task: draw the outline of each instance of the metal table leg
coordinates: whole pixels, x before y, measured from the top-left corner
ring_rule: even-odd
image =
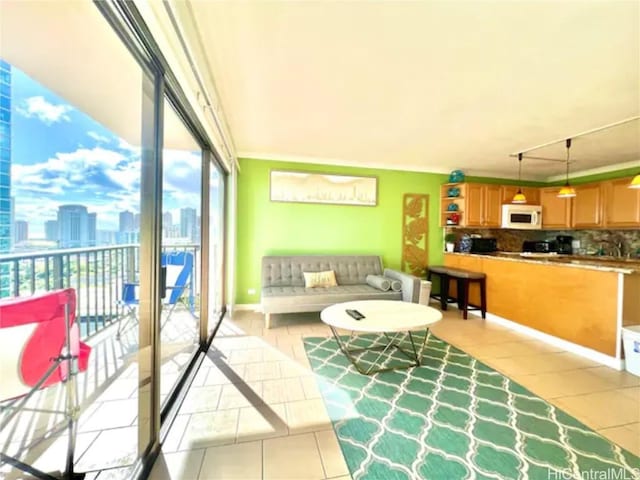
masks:
[[[333,335],[339,347],[359,373],[366,375],[370,375],[381,372],[415,367],[420,366],[429,331],[427,327],[424,332],[424,337],[419,348],[416,348],[416,343],[411,331],[404,332],[398,332],[391,336],[386,332],[382,332],[387,341],[386,343],[360,348],[351,348],[350,344],[359,337],[352,331],[348,340],[342,339],[334,327],[330,326]],[[377,363],[384,357],[387,361],[390,357],[390,349],[395,349],[411,361],[411,363],[390,367],[378,367],[378,365],[385,365],[385,360],[380,364]],[[365,352],[375,352],[379,351],[376,357],[366,369],[358,359],[357,354]],[[398,340],[402,335],[408,336],[411,347],[411,351],[407,351]]]

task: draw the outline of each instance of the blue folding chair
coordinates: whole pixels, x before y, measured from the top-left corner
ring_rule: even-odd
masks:
[[[190,312],[194,313],[194,298],[192,282],[194,263],[194,256],[191,252],[179,251],[161,253],[162,281],[164,286],[163,303],[167,315],[162,324],[169,320],[178,302],[186,302]],[[119,339],[126,326],[133,320],[138,320],[139,297],[138,293],[139,283],[125,283],[123,287],[122,296],[119,303],[126,309],[125,314],[119,317],[116,338]]]
[[[162,254],[161,263],[164,273],[165,291],[169,298],[165,298],[165,305],[170,307],[167,315],[167,322],[179,301],[185,301],[185,296],[188,303],[189,311],[193,314],[194,306],[194,297],[192,285],[192,278],[194,263],[194,257],[192,253],[183,251],[176,251],[174,252],[167,252]]]

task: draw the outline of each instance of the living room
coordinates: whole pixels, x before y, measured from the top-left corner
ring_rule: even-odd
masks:
[[[597,69],[604,76],[617,79],[631,102],[613,116],[599,109],[612,102],[598,100],[597,88],[589,86],[603,50],[617,43],[631,45],[627,33],[606,41],[596,33],[621,4],[609,11],[599,10],[601,24],[585,4],[561,3],[538,8],[532,4],[487,9],[487,5],[438,5],[379,4],[363,10],[359,4],[279,6],[276,13],[266,6],[229,5],[198,9],[197,25],[214,27],[202,34],[212,70],[220,69],[218,86],[231,130],[240,133],[235,284],[236,323],[246,334],[258,336],[306,367],[308,359],[300,337],[328,335],[315,313],[272,315],[271,329],[265,329],[261,304],[261,260],[264,255],[382,255],[384,267],[399,269],[402,263],[403,197],[407,193],[429,195],[426,250],[430,266],[444,263],[441,187],[454,169],[464,170],[465,182],[543,188],[564,184],[567,163],[572,186],[632,177],[637,174],[637,157],[617,157],[612,151],[637,151],[623,140],[606,153],[607,159],[585,168],[586,144],[608,143],[607,133],[579,134],[637,116],[637,88],[631,85],[637,62],[628,57],[627,64]],[[437,336],[481,360],[622,447],[637,452],[637,378],[535,338],[473,316],[465,323],[455,310],[430,329]],[[392,470],[360,469],[358,442],[334,416],[331,393],[321,392],[338,436],[339,452],[328,450],[324,427],[328,420],[312,393],[282,384],[293,396],[279,400],[306,403],[309,423],[300,431],[294,407],[283,408],[299,439],[263,439],[261,458],[256,448],[246,466],[262,462],[264,479],[280,475],[292,478],[350,475],[356,478],[403,478],[408,472],[395,469],[398,462],[385,464]],[[271,201],[271,175],[274,170],[377,178],[376,207]],[[422,478],[456,478],[457,474],[435,467]],[[565,138],[574,136],[570,162],[566,162]],[[531,468],[529,478],[547,478],[547,473]],[[523,472],[497,473],[505,478],[527,477]],[[295,449],[299,462],[277,451]],[[234,446],[220,447],[220,457],[234,453]],[[237,471],[226,463],[219,468],[230,476]],[[346,386],[342,398],[354,400],[353,392]],[[393,26],[399,17],[403,19],[402,33]],[[535,156],[555,158],[559,162],[535,160]],[[331,461],[343,455],[347,466]],[[475,228],[484,236],[494,232]],[[571,467],[575,476],[583,469]],[[519,165],[517,153],[525,153]],[[267,375],[283,375],[272,369]]]

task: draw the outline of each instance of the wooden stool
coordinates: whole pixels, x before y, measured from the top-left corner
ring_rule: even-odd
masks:
[[[431,293],[431,297],[440,301],[441,309],[446,311],[448,303],[457,303],[458,307],[463,313],[463,318],[468,319],[468,310],[480,310],[482,318],[486,318],[486,275],[481,272],[476,272],[468,270],[443,266],[430,266],[428,269],[427,280],[432,281],[432,275],[438,275],[440,279],[440,293]],[[481,306],[469,305],[469,285],[474,282],[478,282],[480,286]],[[449,281],[454,278],[457,283],[457,298],[453,298],[449,296]]]

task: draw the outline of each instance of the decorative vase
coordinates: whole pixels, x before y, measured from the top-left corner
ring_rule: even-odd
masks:
[[[460,170],[455,170],[450,173],[449,179],[449,183],[459,183],[464,181],[464,173]]]
[[[467,253],[471,252],[472,240],[470,236],[465,234],[466,235],[463,235],[459,242],[459,251],[463,253]]]

